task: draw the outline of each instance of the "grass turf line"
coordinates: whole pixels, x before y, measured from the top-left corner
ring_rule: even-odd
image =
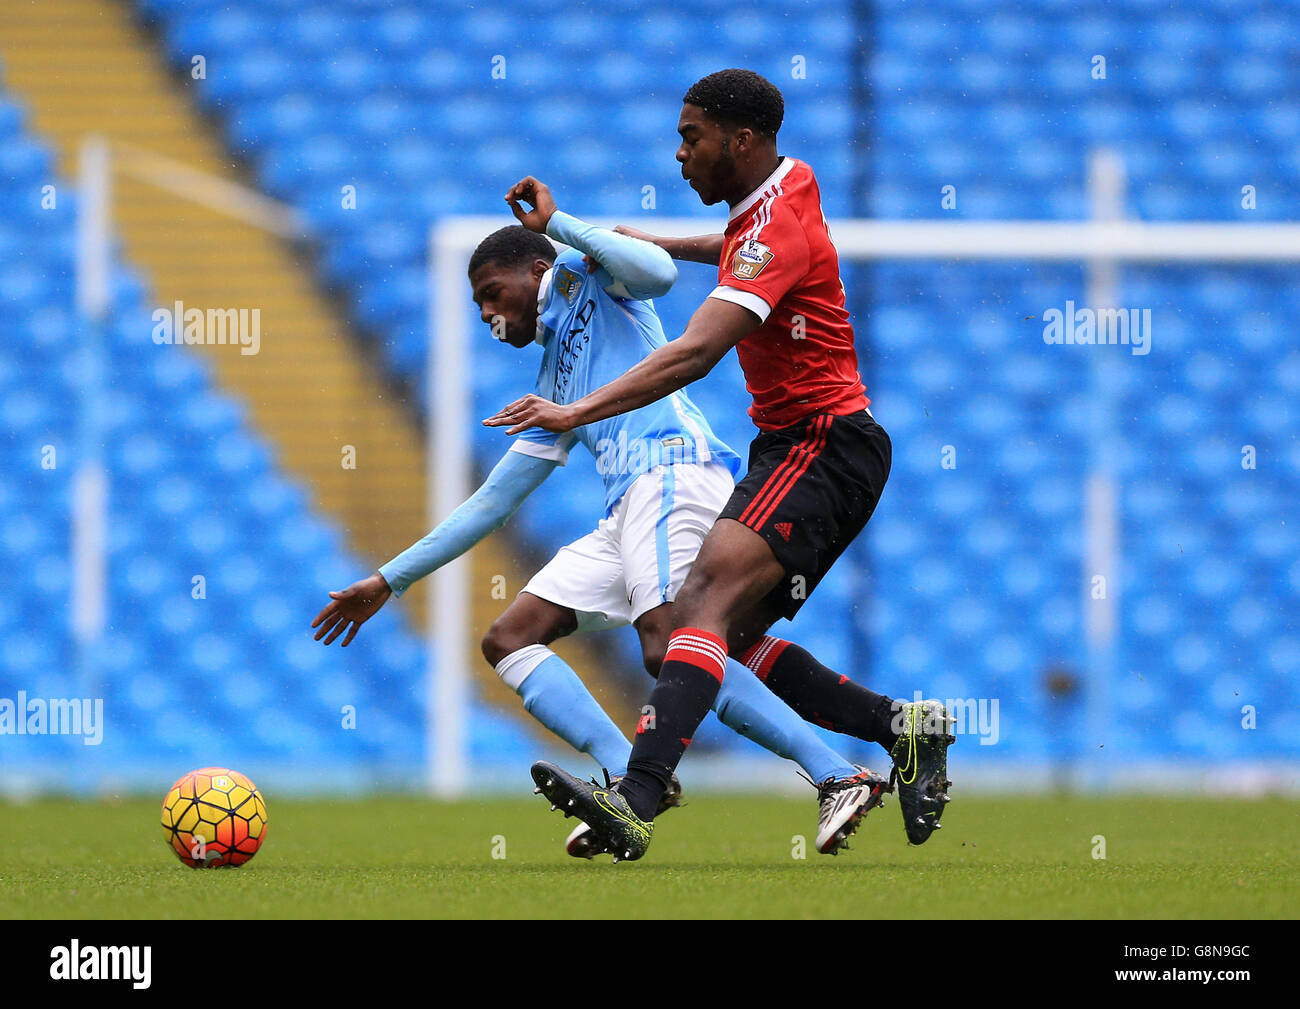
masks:
[[[834,859],[814,852],[815,802],[702,795],[663,817],[646,860],[613,866],[607,856],[591,863],[564,856],[561,841],[574,822],[548,811],[541,799],[442,804],[404,797],[350,801],[278,801],[271,795],[269,840],[247,867],[230,870],[189,870],[164,845],[156,801],[84,802],[49,800],[0,807],[0,918],[161,918],[544,917],[883,918],[964,917],[1231,918],[1290,917],[1300,899],[1295,863],[1300,801],[1119,798],[957,798],[944,816],[944,829],[922,847],[906,846],[895,799],[868,816],[850,850]],[[1106,859],[1093,859],[1094,835],[1105,836]],[[806,859],[792,858],[796,834],[805,837]],[[491,857],[497,837],[504,838],[505,859]]]

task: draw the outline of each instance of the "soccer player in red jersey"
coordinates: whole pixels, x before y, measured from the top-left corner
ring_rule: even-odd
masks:
[[[871,414],[860,376],[838,263],[814,174],[805,162],[778,155],[776,137],[784,115],[783,97],[775,86],[752,71],[732,69],[705,76],[686,93],[678,127],[681,173],[707,206],[725,201],[731,209],[724,234],[672,240],[620,229],[663,246],[673,257],[717,265],[718,285],[692,317],[683,335],[650,354],[623,376],[564,407],[530,394],[484,422],[515,433],[534,426],[562,432],[643,406],[702,377],[735,346],[752,400],[749,412],[760,433],[750,447],[749,471],[714,524],[675,603],[673,634],[649,703],[655,728],[638,730],[626,777],[612,790],[586,784],[547,762],[534,764],[533,777],[552,802],[583,818],[622,858],[639,858],[649,845],[656,805],[720,684],[728,653],[751,666],[775,693],[804,717],[878,743],[891,753],[908,840],[921,844],[937,826],[946,801],[947,713],[939,702],[896,703],[828,669],[801,647],[765,636],[779,617],[793,617],[837,558],[868,522],[888,478],[891,441]]]

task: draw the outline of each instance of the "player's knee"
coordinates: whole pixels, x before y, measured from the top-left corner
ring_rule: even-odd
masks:
[[[700,558],[696,560],[689,573],[682,588],[682,593],[689,596],[707,591],[717,582],[721,573],[721,566],[710,558]]]
[[[537,643],[533,640],[525,640],[528,636],[512,626],[503,618],[499,618],[491,626],[481,642],[481,649],[485,659],[494,668],[507,656],[529,644]]]
[[[697,569],[693,570],[677,596],[674,606],[674,614],[678,626],[696,626],[706,617],[706,605],[710,598],[712,588],[715,583],[715,577],[707,572],[700,572],[697,578]]]
[[[656,648],[643,648],[643,661],[644,667],[651,677],[657,678],[664,659],[666,649],[662,647]]]
[[[673,629],[675,606],[670,604],[664,604],[644,614],[636,621],[635,625],[639,635],[645,669],[652,677],[657,678],[667,649],[668,641]]]
[[[701,626],[730,628],[750,610],[766,591],[765,582],[739,574],[735,566],[711,557],[706,560],[702,558],[694,565],[676,600],[675,613],[677,626]]]

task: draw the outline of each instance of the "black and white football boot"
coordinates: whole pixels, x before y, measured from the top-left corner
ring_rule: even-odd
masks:
[[[836,855],[839,850],[848,848],[847,839],[854,834],[864,816],[873,808],[883,805],[883,794],[889,790],[889,781],[865,767],[854,765],[859,768],[859,773],[850,777],[826,780],[818,784],[819,818],[816,846],[819,853]]]

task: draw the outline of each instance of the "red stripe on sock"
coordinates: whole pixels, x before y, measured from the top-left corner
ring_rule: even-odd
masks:
[[[678,629],[671,634],[663,662],[678,661],[695,667],[713,677],[721,684],[724,676],[727,648],[722,638],[705,630],[687,627]]]
[[[770,636],[764,636],[746,651],[741,659],[742,663],[752,670],[761,681],[765,682],[773,665],[790,643],[784,640]]]

